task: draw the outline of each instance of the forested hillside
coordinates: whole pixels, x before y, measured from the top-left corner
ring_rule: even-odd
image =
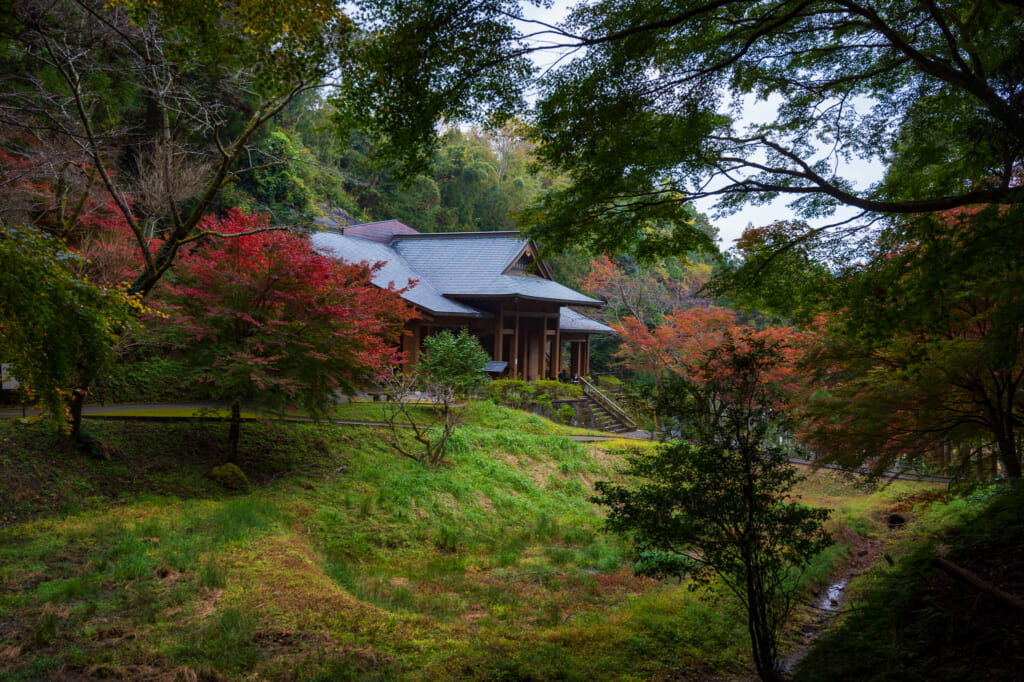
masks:
[[[341,136],[331,120],[336,115],[330,103],[313,92],[294,101],[253,140],[254,152],[239,165],[239,178],[226,201],[254,210],[270,213],[280,221],[307,222],[322,214],[342,212],[347,220],[366,222],[396,219],[422,232],[518,230],[517,215],[544,190],[555,186],[557,179],[530,168],[533,145],[527,138],[527,130],[513,121],[496,130],[451,127],[440,134],[441,144],[423,171],[410,178],[399,178],[394,167],[371,158],[371,140],[359,132]]]

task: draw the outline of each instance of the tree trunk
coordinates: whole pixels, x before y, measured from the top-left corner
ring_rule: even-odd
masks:
[[[940,557],[935,557],[932,561],[934,565],[953,577],[973,587],[983,593],[1020,612],[1024,612],[1024,599],[1004,591],[987,582],[976,574],[969,570]]]
[[[1008,479],[1017,480],[1021,479],[1022,474],[1020,458],[1019,452],[1016,446],[1014,435],[1012,432],[1008,434],[1000,434],[996,437],[999,450],[999,459],[1003,465],[1005,471]]]
[[[238,465],[238,446],[240,431],[240,402],[236,400],[232,403],[229,433],[229,452],[228,461],[233,464]]]
[[[762,682],[775,682],[781,678],[777,666],[777,662],[773,643],[774,635],[767,619],[765,599],[765,594],[756,583],[752,567],[748,567],[747,586],[748,633],[751,639],[751,648],[756,670]]]
[[[81,431],[82,412],[87,391],[81,388],[76,388],[72,390],[72,395],[70,403],[70,437],[73,444],[77,444]]]

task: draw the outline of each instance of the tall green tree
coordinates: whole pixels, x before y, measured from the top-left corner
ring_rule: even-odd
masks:
[[[541,158],[573,179],[569,187],[548,197],[534,216],[546,235],[559,241],[601,240],[611,231],[625,244],[649,239],[644,224],[675,211],[678,204],[701,197],[716,198],[723,209],[787,196],[797,214],[808,218],[826,216],[842,204],[873,214],[913,214],[981,203],[1009,204],[1024,201],[1024,188],[1013,180],[1024,149],[1024,105],[1018,95],[1024,86],[1024,49],[1019,38],[1024,22],[1024,9],[1014,2],[909,2],[768,0],[763,2],[690,0],[649,3],[638,0],[607,0],[578,6],[565,25],[564,40],[587,48],[585,56],[554,72],[545,82],[536,117]],[[842,176],[842,163],[856,158],[886,164],[885,180],[857,190],[854,177]],[[778,105],[764,122],[747,125],[741,119],[755,97]]]
[[[245,207],[253,210],[257,207],[270,214],[276,223],[311,223],[316,200],[313,190],[307,186],[304,176],[310,160],[301,148],[296,148],[295,140],[285,131],[279,129],[265,132],[254,140],[254,148],[246,157],[233,185],[238,203],[252,203]]]
[[[522,91],[524,71],[515,67],[524,51],[563,50],[563,59],[542,78],[534,120],[541,161],[568,178],[568,186],[547,195],[530,219],[549,245],[583,244],[604,252],[638,247],[675,254],[710,246],[710,240],[688,223],[687,203],[702,197],[716,199],[723,210],[789,196],[801,218],[824,217],[843,204],[873,215],[909,215],[982,203],[1006,205],[1024,202],[1024,186],[1014,180],[1024,153],[1024,48],[1020,40],[1024,9],[1014,1],[884,2],[873,0],[662,0],[604,0],[579,4],[558,28],[528,23],[520,34],[509,23],[520,9],[514,1],[461,6],[456,20],[430,48],[451,52],[440,59],[418,47],[413,68],[411,49],[366,61],[368,75],[353,86],[382,99],[367,100],[363,115],[393,142],[420,135],[399,150],[407,158],[419,157],[434,144],[428,132],[440,118],[464,116],[475,104],[510,105],[508,94]],[[379,39],[380,46],[421,45],[438,23],[451,18],[448,0],[425,0],[414,4],[382,1],[392,26]],[[882,163],[888,168],[884,180],[863,189],[841,171],[844,161],[860,159]],[[776,109],[761,122],[745,123],[744,114],[757,99]],[[661,221],[675,226],[669,234],[649,229]],[[411,106],[417,99],[431,102],[423,110]],[[524,47],[524,34],[535,40]]]
[[[841,293],[841,274],[857,257],[870,258],[870,251],[850,248],[834,239],[816,239],[812,228],[804,221],[777,221],[768,225],[746,229],[719,269],[709,283],[709,291],[721,297],[729,297],[738,308],[771,316],[778,319],[806,324],[833,305]]]
[[[762,680],[781,680],[778,655],[779,637],[794,605],[796,574],[831,542],[822,525],[829,511],[810,508],[792,499],[791,490],[799,478],[782,449],[769,443],[768,432],[778,418],[779,402],[771,376],[784,361],[779,343],[745,335],[727,338],[721,345],[707,351],[689,376],[674,379],[676,401],[662,401],[663,417],[685,424],[692,440],[677,440],[651,453],[632,456],[624,472],[633,479],[628,485],[598,482],[596,501],[609,507],[607,527],[631,538],[637,557],[637,569],[648,576],[690,578],[693,588],[717,578],[745,607],[754,663]]]
[[[510,124],[499,131],[474,129],[466,133],[455,128],[445,131],[438,139],[440,145],[418,175],[404,180],[397,166],[374,158],[370,138],[357,132],[349,137],[350,145],[335,160],[348,192],[368,218],[374,220],[397,219],[423,232],[516,230],[515,214],[525,208],[552,179],[530,167],[532,147],[523,137],[519,127]]]
[[[459,0],[416,0],[409,2],[390,0],[359,0],[355,16],[363,31],[354,46],[356,58],[332,101],[338,109],[336,120],[341,128],[363,130],[370,134],[376,156],[405,161],[397,170],[400,180],[408,180],[425,169],[439,143],[436,128],[442,122],[501,120],[523,104],[522,90],[533,68],[524,53],[526,46],[516,27],[519,0],[483,0],[469,5]]]
[[[0,358],[14,365],[14,374],[49,412],[59,430],[66,430],[70,424],[72,438],[77,438],[83,398],[80,387],[88,385],[111,358],[119,335],[133,324],[141,304],[122,290],[96,285],[81,275],[82,257],[66,248],[62,242],[34,228],[8,226],[0,223],[0,258],[4,272],[0,280]]]

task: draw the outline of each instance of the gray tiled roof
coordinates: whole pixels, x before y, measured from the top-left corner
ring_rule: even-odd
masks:
[[[513,263],[528,243],[518,232],[491,232],[487,233],[457,233],[404,235],[396,236],[391,245],[413,269],[447,296],[458,298],[481,298],[514,296],[579,305],[600,305],[601,301],[584,295],[553,281],[529,275],[503,274],[504,270]]]
[[[368,225],[361,233],[360,226],[345,228],[345,234],[329,231],[313,233],[312,240],[317,251],[353,262],[386,263],[373,279],[380,287],[392,283],[397,287],[405,287],[409,280],[417,280],[418,284],[402,295],[408,302],[435,314],[489,317],[487,313],[474,309],[459,300],[516,296],[573,305],[594,306],[602,303],[557,283],[537,276],[503,273],[520,255],[529,243],[517,232],[422,234],[396,229],[389,245],[378,241],[377,226],[409,228],[396,221]],[[605,328],[589,330],[595,333],[612,333],[611,329],[589,319],[590,324]],[[571,313],[579,318],[588,319],[577,313]]]
[[[567,307],[562,307],[560,310],[560,319],[559,326],[562,331],[575,332],[580,332],[604,334],[616,334],[614,329],[602,323],[592,319]]]
[[[381,287],[386,287],[391,284],[398,288],[407,287],[409,280],[418,280],[417,284],[403,294],[403,298],[413,304],[433,313],[442,314],[481,317],[485,314],[466,305],[447,298],[427,280],[413,270],[404,259],[386,244],[371,240],[347,236],[334,232],[325,231],[314,233],[311,238],[315,249],[319,252],[351,262],[366,262],[370,264],[381,262],[386,263],[375,275],[374,282]]]

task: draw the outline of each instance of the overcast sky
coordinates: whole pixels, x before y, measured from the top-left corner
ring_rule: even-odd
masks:
[[[697,201],[697,210],[707,214],[720,233],[720,245],[725,249],[730,248],[748,225],[761,226],[777,221],[795,219],[795,213],[785,205],[792,199],[782,198],[763,206],[748,206],[741,211],[727,216],[716,216],[712,200]],[[855,182],[857,189],[863,189],[882,178],[883,168],[879,163],[870,164],[859,161],[841,166],[839,174]],[[526,18],[556,25],[565,17],[569,7],[577,3],[564,0],[557,0],[551,8],[540,8],[525,4],[524,13]],[[775,106],[771,103],[762,101],[758,102],[751,100],[744,108],[745,119],[749,122],[769,121],[774,114]],[[534,55],[534,60],[541,69],[550,68],[561,60],[571,58],[553,51],[542,51]],[[854,215],[856,211],[851,209],[837,211],[836,215],[825,221],[808,221],[813,224],[832,223]],[[523,25],[526,32],[543,30],[538,25]]]

